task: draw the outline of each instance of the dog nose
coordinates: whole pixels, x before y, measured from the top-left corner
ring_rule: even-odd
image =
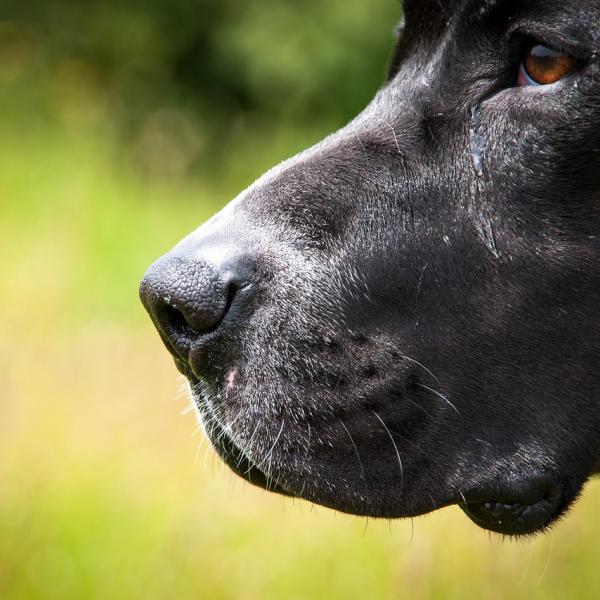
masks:
[[[140,285],[140,297],[167,347],[175,358],[186,362],[190,349],[195,342],[215,330],[220,326],[229,310],[236,293],[246,283],[239,269],[232,267],[219,267],[195,258],[167,255],[154,263],[147,271]]]

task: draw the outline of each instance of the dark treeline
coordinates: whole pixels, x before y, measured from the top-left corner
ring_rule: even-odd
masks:
[[[298,124],[320,118],[335,127],[352,117],[366,102],[383,80],[393,41],[394,22],[400,17],[400,6],[397,0],[372,0],[368,2],[341,0],[256,0],[252,3],[239,0],[70,0],[5,0],[0,11],[0,58],[7,64],[21,55],[21,86],[25,79],[39,91],[60,89],[66,103],[97,101],[114,126],[128,134],[136,131],[159,110],[180,111],[202,127],[213,147],[226,137],[229,126],[240,119],[278,122],[288,117]]]

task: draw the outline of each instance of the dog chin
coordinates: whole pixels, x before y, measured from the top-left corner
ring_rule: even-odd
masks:
[[[213,414],[208,411],[205,397],[201,390],[200,384],[194,379],[188,380],[191,401],[195,408],[197,417],[204,430],[207,437],[220,458],[234,473],[249,483],[267,490],[288,496],[296,496],[279,482],[277,478],[271,477],[258,465],[248,455],[233,439],[226,429]]]
[[[438,497],[429,506],[410,502],[407,496],[401,504],[395,498],[380,496],[374,502],[363,497],[357,490],[337,489],[319,484],[318,477],[308,484],[298,472],[294,477],[277,469],[263,469],[261,462],[254,458],[236,441],[228,428],[214,415],[202,384],[192,379],[189,384],[191,398],[200,421],[210,442],[221,459],[234,473],[252,485],[286,496],[300,498],[344,513],[375,518],[398,518],[419,516],[447,505],[457,504],[474,523],[483,529],[509,536],[526,536],[546,530],[559,518],[569,503],[561,486],[555,478],[545,473],[511,475],[475,485],[454,500],[449,493],[444,498]],[[318,472],[329,471],[332,465],[322,465],[317,469],[308,469]]]

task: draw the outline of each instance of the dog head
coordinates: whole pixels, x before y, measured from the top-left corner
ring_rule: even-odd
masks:
[[[362,114],[341,130],[269,172],[149,269],[141,285],[141,297],[181,372],[187,376],[202,424],[217,451],[231,468],[251,483],[350,513],[380,517],[415,516],[455,502],[481,527],[508,534],[527,534],[547,527],[571,503],[600,460],[600,6],[593,1],[412,0],[405,2],[405,22],[385,84]]]

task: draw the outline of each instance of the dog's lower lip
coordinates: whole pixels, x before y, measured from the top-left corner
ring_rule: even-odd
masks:
[[[498,533],[510,535],[521,535],[531,533],[546,526],[552,518],[553,512],[547,505],[547,501],[543,500],[533,504],[522,504],[516,503],[510,504],[492,500],[483,503],[469,504],[462,506],[466,514],[477,524],[487,529]]]
[[[463,511],[479,526],[498,533],[510,535],[526,535],[543,529],[555,518],[561,504],[562,494],[559,487],[554,485],[548,485],[540,488],[542,480],[532,482],[532,488],[522,495],[515,495],[515,489],[508,489],[503,493],[490,494],[483,491],[482,495],[477,498],[477,492],[459,503]],[[524,479],[520,485],[526,484]]]

